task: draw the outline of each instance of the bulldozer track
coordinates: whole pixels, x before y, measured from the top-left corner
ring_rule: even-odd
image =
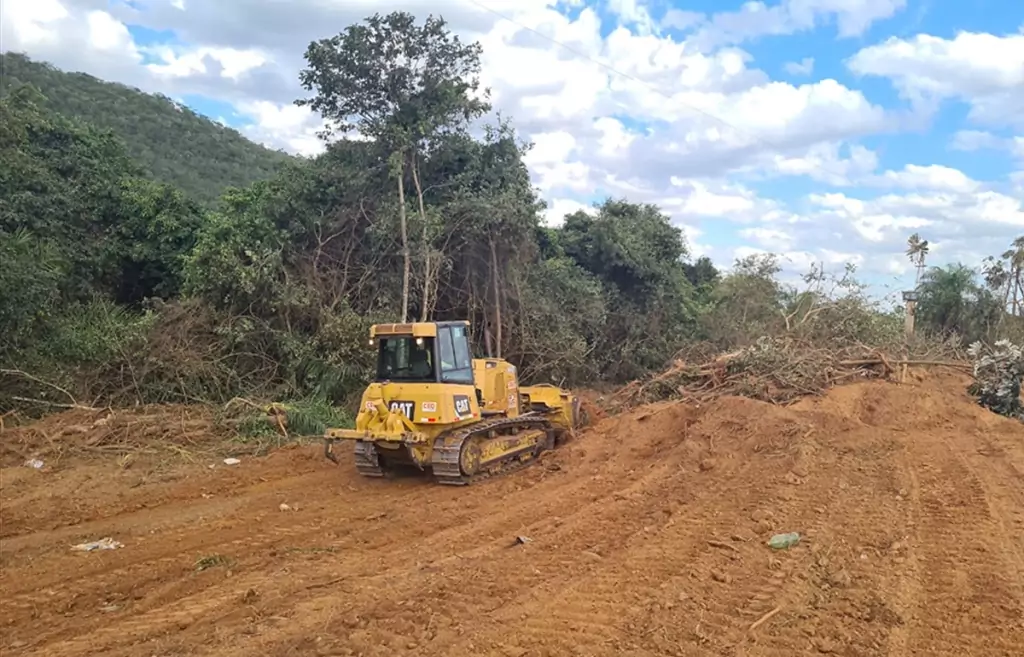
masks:
[[[385,473],[381,463],[380,457],[376,447],[372,442],[359,440],[355,443],[354,452],[354,458],[356,467],[359,474],[369,477],[384,477]]]
[[[436,438],[433,446],[432,468],[436,481],[441,484],[463,486],[488,478],[520,469],[533,461],[538,454],[538,450],[524,453],[530,457],[525,461],[521,458],[524,454],[512,454],[482,472],[471,475],[464,474],[461,467],[462,451],[470,438],[496,430],[511,429],[516,427],[531,429],[550,429],[554,427],[549,420],[541,416],[520,416],[513,418],[499,418],[485,421],[444,433]]]

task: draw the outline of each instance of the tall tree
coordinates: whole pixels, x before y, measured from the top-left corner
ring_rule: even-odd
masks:
[[[306,52],[307,67],[299,75],[304,89],[315,92],[315,96],[295,102],[318,112],[328,121],[321,138],[357,133],[385,144],[392,154],[390,164],[396,180],[403,262],[402,322],[408,319],[411,269],[411,255],[405,193],[406,174],[411,174],[418,201],[418,210],[423,232],[421,247],[424,271],[424,298],[430,295],[432,272],[428,225],[418,164],[436,140],[444,134],[464,130],[468,123],[491,109],[485,99],[478,96],[481,46],[463,43],[448,31],[444,18],[429,16],[421,27],[408,12],[394,12],[384,17],[377,13],[336,36],[311,43]],[[429,308],[429,299],[423,298],[423,306]]]
[[[906,254],[916,269],[916,274],[915,287],[920,284],[921,278],[925,265],[925,260],[929,251],[929,244],[928,240],[922,240],[918,233],[914,233],[908,238]]]
[[[975,270],[960,263],[948,265],[944,268],[932,267],[922,276],[917,314],[924,325],[937,332],[959,334],[969,341],[986,337],[998,322],[999,303],[987,289],[977,283]]]

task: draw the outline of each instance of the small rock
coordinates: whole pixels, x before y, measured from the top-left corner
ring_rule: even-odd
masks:
[[[231,457],[223,459],[223,463],[226,465],[236,465],[242,463],[239,459]]]
[[[712,570],[711,575],[712,579],[718,582],[725,583],[727,584],[731,582],[731,577],[729,574],[719,570]]]
[[[828,638],[822,637],[815,637],[812,642],[815,647],[819,652],[827,654],[830,653],[834,653],[836,649],[836,643]]]
[[[706,472],[712,470],[716,467],[716,461],[712,458],[705,458],[700,461],[699,465],[699,469]]]
[[[289,505],[285,503],[281,503],[278,508],[282,511],[290,511],[293,509]]]
[[[532,539],[526,536],[519,535],[521,536],[515,536],[515,544],[525,544],[532,541]]]
[[[803,478],[807,477],[809,473],[807,467],[802,464],[796,464],[792,469],[792,473],[799,477]]]
[[[834,586],[844,588],[850,586],[852,579],[848,573],[843,569],[829,575],[829,582]]]
[[[798,475],[793,472],[790,472],[785,475],[785,481],[792,485],[799,485],[803,483],[803,481]]]

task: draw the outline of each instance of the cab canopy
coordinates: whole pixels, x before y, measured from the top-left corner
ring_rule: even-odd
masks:
[[[371,345],[378,348],[377,381],[404,382],[474,384],[472,361],[468,331],[469,321],[452,321],[448,322],[421,322],[394,324],[379,324],[371,327]]]

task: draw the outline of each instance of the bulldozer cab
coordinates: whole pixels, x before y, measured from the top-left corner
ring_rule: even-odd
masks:
[[[474,384],[474,380],[467,321],[375,325],[372,330],[371,342],[378,350],[376,381],[383,382]]]

